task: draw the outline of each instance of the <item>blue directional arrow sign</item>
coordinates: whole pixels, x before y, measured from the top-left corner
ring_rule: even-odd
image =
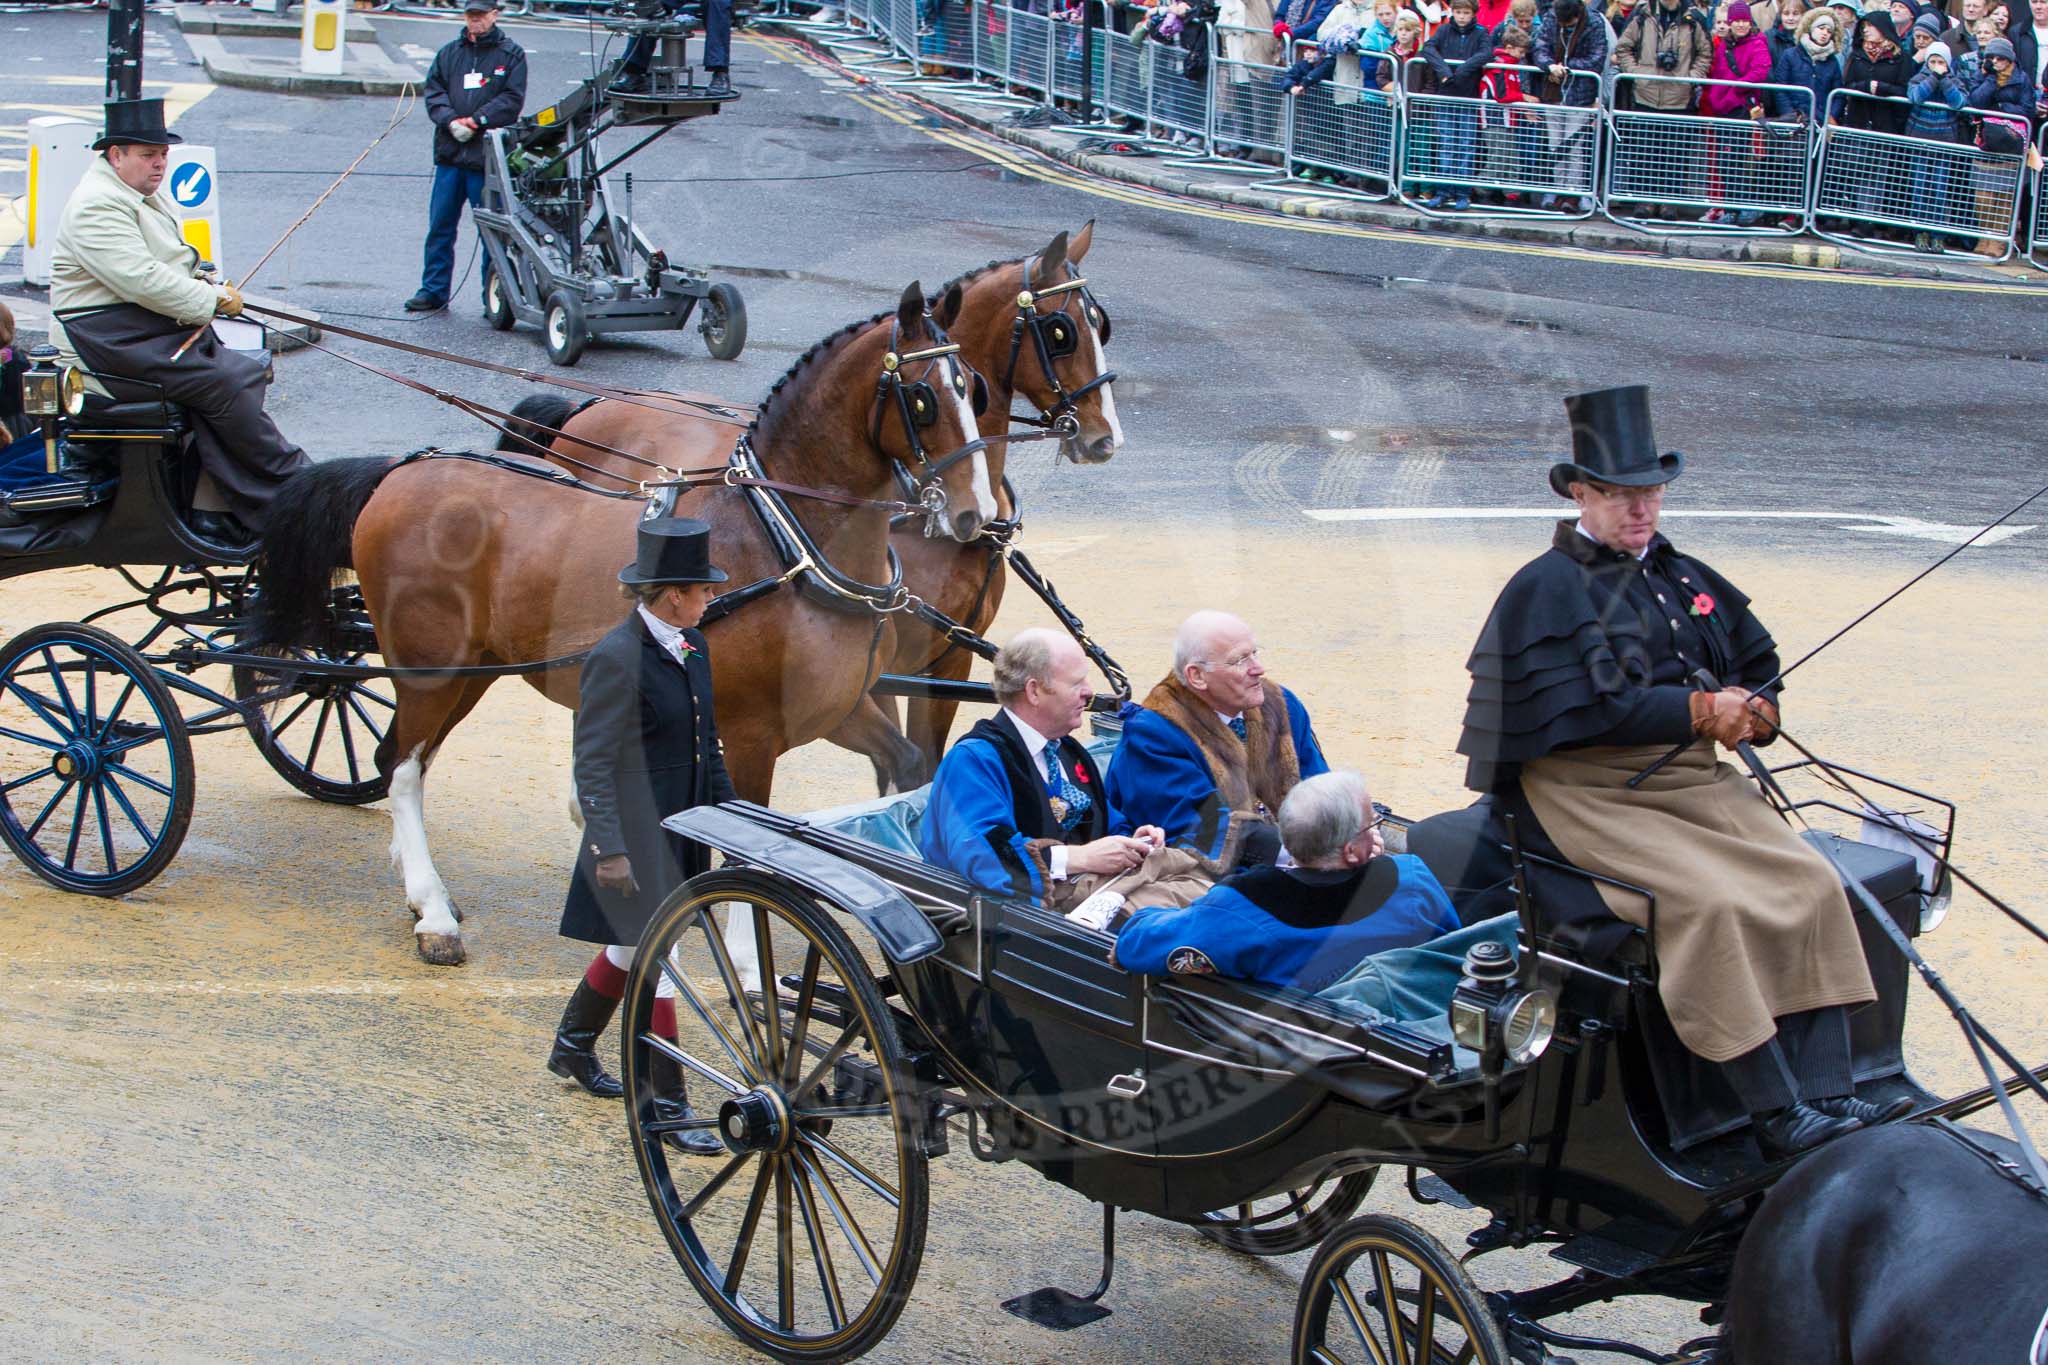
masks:
[[[170,177],[170,191],[174,200],[183,207],[192,208],[204,203],[209,197],[211,190],[211,177],[206,168],[198,163],[188,163],[178,167]]]

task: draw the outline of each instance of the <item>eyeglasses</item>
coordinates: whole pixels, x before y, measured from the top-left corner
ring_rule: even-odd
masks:
[[[1664,485],[1655,485],[1647,487],[1623,487],[1589,482],[1586,487],[1594,494],[1609,502],[1624,502],[1630,505],[1647,505],[1661,502],[1666,491]]]
[[[1236,671],[1245,669],[1254,661],[1260,659],[1260,651],[1255,648],[1233,656],[1220,663],[1209,661],[1200,661],[1204,667],[1215,669],[1225,669]]]

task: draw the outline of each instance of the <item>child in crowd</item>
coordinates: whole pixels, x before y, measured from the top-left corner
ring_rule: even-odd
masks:
[[[1529,67],[1533,38],[1527,30],[1504,24],[1495,40],[1494,61],[1482,74],[1479,97],[1486,102],[1481,111],[1481,179],[1512,184],[1526,180],[1537,173],[1536,152],[1542,136],[1540,119],[1534,114],[1518,114],[1513,107],[1533,100],[1522,80],[1531,73],[1517,68]],[[1506,191],[1502,197],[1506,204],[1518,204],[1523,196],[1517,191]]]
[[[1423,45],[1423,54],[1436,77],[1440,95],[1474,99],[1484,70],[1493,57],[1491,35],[1476,23],[1477,0],[1450,0],[1450,22],[1438,28]],[[1474,174],[1479,127],[1477,108],[1462,104],[1431,105],[1427,122],[1434,126],[1437,174],[1447,183],[1439,192],[1420,201],[1425,208],[1459,211],[1471,208],[1469,183]]]
[[[1906,135],[1951,145],[1957,141],[1958,114],[1966,101],[1966,91],[1951,70],[1952,55],[1944,42],[1932,41],[1919,52],[1920,69],[1909,84],[1910,109],[1905,127]],[[1954,153],[1930,151],[1912,153],[1909,173],[1912,217],[1919,222],[1936,222],[1962,218],[1957,207]],[[1938,255],[1944,247],[1929,231],[1918,231],[1914,238],[1915,249]]]

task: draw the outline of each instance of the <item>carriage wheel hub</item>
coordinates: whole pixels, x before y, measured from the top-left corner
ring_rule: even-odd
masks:
[[[68,780],[90,780],[96,775],[100,766],[99,755],[93,746],[82,741],[75,741],[61,748],[52,758],[52,768],[59,777]]]
[[[729,1151],[736,1154],[758,1151],[778,1151],[787,1147],[794,1131],[787,1103],[779,1093],[769,1089],[757,1089],[727,1100],[721,1105],[719,1113],[719,1134]]]

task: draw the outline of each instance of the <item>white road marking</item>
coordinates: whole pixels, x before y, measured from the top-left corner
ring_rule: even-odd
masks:
[[[1901,515],[1813,510],[1680,509],[1662,512],[1663,519],[1738,520],[1810,520],[1846,523],[1839,528],[1957,545],[1969,540],[1981,527],[1933,522]],[[1389,522],[1441,520],[1558,519],[1565,513],[1561,506],[1523,508],[1443,507],[1316,508],[1302,509],[1308,518],[1329,522]],[[1980,546],[1992,545],[2039,528],[2034,524],[2010,524],[1987,531],[1975,542]]]

